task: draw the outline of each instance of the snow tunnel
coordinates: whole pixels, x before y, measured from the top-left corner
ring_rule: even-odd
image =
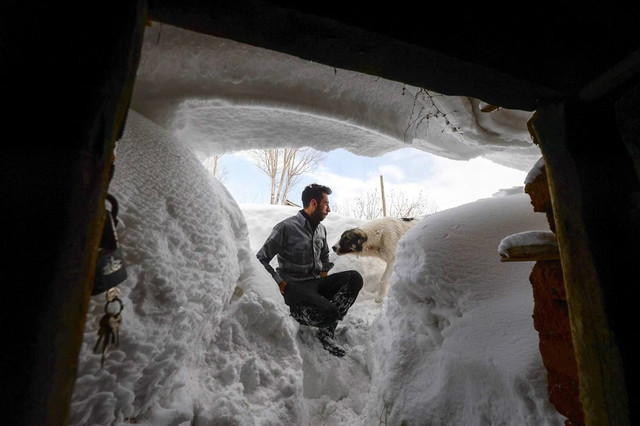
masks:
[[[444,5],[430,5],[430,10],[415,10],[416,25],[407,25],[407,11],[400,7],[377,11],[365,4],[350,9],[334,2],[293,6],[287,2],[180,2],[160,0],[152,2],[101,3],[81,10],[42,5],[37,9],[7,11],[6,42],[2,47],[9,113],[7,121],[17,128],[32,130],[32,141],[49,140],[52,134],[65,135],[60,142],[36,149],[37,143],[10,147],[2,159],[6,215],[8,248],[3,280],[14,284],[8,294],[26,320],[8,330],[15,349],[5,355],[10,423],[53,424],[67,423],[87,309],[113,150],[124,129],[129,108],[194,141],[190,149],[202,156],[228,148],[225,136],[215,139],[199,115],[215,108],[244,123],[248,149],[254,134],[270,127],[305,126],[329,147],[344,147],[372,155],[406,144],[457,160],[482,156],[525,171],[540,157],[521,125],[536,110],[535,136],[547,163],[581,381],[581,396],[588,424],[634,424],[637,420],[637,354],[633,312],[637,297],[638,247],[638,28],[634,11],[612,7],[535,7],[504,20],[504,12],[482,3],[454,14],[455,29]],[[269,381],[259,363],[248,360],[239,371],[245,390],[256,390],[256,377]],[[70,106],[51,108],[34,127],[31,99],[67,100]],[[220,36],[226,41],[215,46],[226,53],[212,60],[201,34]],[[141,409],[159,401],[137,397],[125,390],[115,398]],[[331,120],[334,133],[318,134],[317,120]],[[154,63],[147,51],[155,50],[174,64]],[[246,43],[293,56],[275,56],[237,43]],[[280,392],[296,392],[289,377],[277,386]],[[289,78],[294,70],[304,69],[310,77],[307,81]],[[261,60],[260,74],[242,68],[257,58]],[[165,360],[186,350],[178,345],[167,349]],[[519,383],[522,396],[527,394],[527,381]],[[233,69],[217,68],[228,58]],[[7,323],[16,323],[10,313],[3,312]],[[35,26],[23,26],[26,16]],[[428,15],[428,26],[418,19]],[[491,36],[499,27],[500,39]],[[104,382],[115,379],[105,373]]]
[[[382,267],[374,260],[334,256],[335,270],[357,270],[364,277],[364,289],[340,328],[348,353],[339,361],[319,346],[310,331],[293,322],[269,278],[254,269],[254,256],[272,225],[297,208],[236,207],[217,181],[209,183],[193,158],[263,147],[310,147],[326,150],[341,148],[372,157],[408,145],[462,162],[478,156],[491,156],[526,170],[541,156],[526,129],[531,112],[500,109],[486,114],[481,101],[460,97],[449,97],[355,72],[335,69],[274,52],[153,22],[146,33],[128,123],[116,149],[116,172],[109,189],[121,202],[121,244],[127,255],[129,278],[123,285],[122,302],[130,309],[122,329],[119,349],[112,349],[99,369],[99,358],[88,350],[99,328],[95,320],[102,315],[103,300],[92,296],[79,363],[80,373],[72,401],[71,424],[127,421],[162,425],[177,420],[199,424],[368,424],[383,416],[392,424],[431,422],[469,423],[486,416],[497,422],[560,422],[561,417],[547,401],[543,369],[530,316],[533,311],[527,264],[500,264],[496,250],[502,235],[545,224],[543,216],[534,214],[521,188],[519,196],[489,200],[440,215],[416,226],[416,236],[403,245],[390,295],[382,305],[375,300]],[[332,214],[325,221],[331,242],[337,240],[342,231],[363,221]],[[476,395],[492,395],[467,404]],[[96,398],[93,393],[114,395],[109,398]]]

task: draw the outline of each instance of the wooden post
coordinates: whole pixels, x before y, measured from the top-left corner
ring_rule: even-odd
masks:
[[[583,406],[587,425],[629,425],[639,418],[637,412],[638,390],[638,370],[636,364],[640,353],[637,348],[636,303],[640,294],[635,283],[640,272],[637,257],[640,252],[640,228],[632,213],[638,210],[629,204],[638,186],[629,158],[616,132],[616,124],[610,104],[586,104],[573,101],[538,108],[538,118],[532,123],[546,163],[552,200],[580,384],[580,400]]]
[[[3,100],[8,107],[4,117],[9,129],[28,129],[18,143],[5,144],[0,160],[0,172],[3,233],[3,253],[0,274],[5,304],[0,314],[0,319],[6,326],[3,335],[7,347],[2,352],[3,424],[51,426],[68,425],[72,395],[104,217],[104,204],[115,142],[122,133],[131,96],[143,38],[146,7],[144,0],[94,1],[88,9],[69,4],[17,5],[9,9],[2,29],[4,37],[0,50],[2,64]],[[24,113],[33,107],[34,99],[51,101],[53,107],[34,116]]]
[[[383,217],[386,217],[386,203],[384,189],[383,177],[381,174],[380,176],[381,195],[382,201],[382,207]]]

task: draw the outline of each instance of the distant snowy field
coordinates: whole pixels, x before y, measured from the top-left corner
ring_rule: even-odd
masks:
[[[109,191],[119,199],[123,224],[118,230],[130,277],[121,286],[124,305],[120,347],[109,352],[104,367],[100,368],[100,355],[91,353],[97,337],[97,324],[104,311],[104,295],[91,297],[71,410],[71,425],[372,425],[561,425],[564,420],[547,401],[545,373],[538,350],[538,339],[532,323],[533,299],[528,278],[532,263],[501,263],[497,247],[505,236],[531,230],[548,230],[544,214],[534,214],[525,193],[482,200],[426,217],[401,240],[389,294],[382,307],[373,301],[376,283],[385,266],[381,261],[353,256],[335,257],[335,270],[358,269],[365,278],[365,288],[345,319],[347,355],[338,359],[325,352],[308,330],[292,320],[274,282],[254,256],[275,223],[297,211],[292,207],[237,204],[219,181],[211,178],[188,148],[151,122],[131,110],[123,139],[118,143],[115,175]],[[324,222],[332,244],[343,231],[362,222],[331,213]]]

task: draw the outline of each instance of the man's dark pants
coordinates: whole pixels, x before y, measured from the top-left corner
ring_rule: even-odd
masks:
[[[331,332],[335,329],[338,320],[342,319],[355,301],[363,283],[363,277],[356,271],[350,270],[332,274],[322,278],[290,283],[286,286],[284,296],[285,302],[290,308],[291,314],[300,324],[322,328],[328,328]]]

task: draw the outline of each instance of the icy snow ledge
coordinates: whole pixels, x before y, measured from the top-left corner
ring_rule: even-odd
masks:
[[[498,251],[502,261],[517,261],[548,260],[559,259],[559,253],[556,235],[549,231],[527,231],[508,236],[501,241],[498,247]]]

